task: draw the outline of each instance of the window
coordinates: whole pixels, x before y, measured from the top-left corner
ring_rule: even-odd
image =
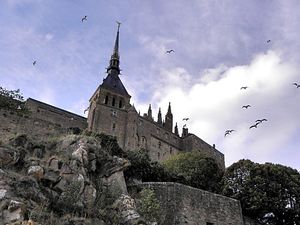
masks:
[[[206,222],[206,225],[214,225],[214,223]]]
[[[117,117],[117,112],[114,110],[110,111],[112,112],[112,116],[115,117]]]
[[[171,146],[170,148],[170,153],[171,155],[173,150]]]
[[[105,97],[105,102],[103,103],[108,104],[108,96]]]
[[[112,125],[112,131],[115,131],[116,125],[114,122]]]
[[[119,108],[122,108],[123,106],[122,100],[119,100]]]
[[[112,101],[112,106],[115,106],[115,98],[113,98]]]
[[[158,145],[158,147],[161,148],[161,142],[159,140]]]

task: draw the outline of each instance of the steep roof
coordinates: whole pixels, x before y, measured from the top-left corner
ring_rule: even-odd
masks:
[[[128,93],[122,82],[119,77],[118,74],[113,73],[109,73],[107,77],[103,80],[103,82],[100,86],[100,87],[116,93],[127,97],[131,97]]]

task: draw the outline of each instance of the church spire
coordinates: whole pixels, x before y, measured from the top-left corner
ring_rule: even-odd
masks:
[[[116,71],[118,76],[120,74],[120,70],[119,66],[120,62],[119,51],[119,31],[121,23],[117,21],[118,26],[117,33],[117,34],[114,47],[113,52],[111,56],[109,67],[107,69],[108,74],[109,72]]]

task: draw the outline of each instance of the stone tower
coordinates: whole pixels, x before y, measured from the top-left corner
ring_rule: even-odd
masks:
[[[88,118],[88,130],[95,132],[100,133],[102,132],[111,135],[116,136],[121,146],[124,145],[124,138],[127,116],[127,110],[131,107],[130,102],[130,96],[119,78],[120,72],[119,40],[119,33],[120,23],[118,27],[115,43],[112,55],[107,70],[107,77],[103,81],[103,82],[96,90],[92,96],[89,101],[90,102]]]

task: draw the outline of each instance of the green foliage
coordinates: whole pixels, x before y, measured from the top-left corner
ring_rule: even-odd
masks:
[[[28,113],[28,109],[26,107],[24,103],[24,98],[20,92],[20,89],[14,90],[8,90],[2,87],[0,87],[0,108],[2,108],[8,110],[16,111],[20,114],[21,113]]]
[[[300,175],[298,171],[288,167],[276,164],[267,163],[263,164],[254,163],[249,160],[241,160],[227,168],[224,178],[224,186],[223,193],[227,196],[235,198],[241,201],[241,204],[244,214],[258,220],[264,224],[273,225],[289,225],[300,224]]]
[[[157,162],[151,162],[150,158],[146,151],[145,151],[141,149],[140,150],[134,151],[130,151],[128,152],[126,157],[131,163],[131,164],[124,172],[124,173],[126,180],[129,180],[133,178],[136,179],[146,182],[153,181],[151,182],[166,181],[174,181],[175,178],[172,177],[164,168],[164,167]]]
[[[179,178],[183,178],[181,182],[182,183],[198,188],[218,193],[221,188],[221,183],[223,172],[219,167],[215,160],[213,158],[207,157],[196,151],[191,152],[181,153],[168,158],[170,159],[164,161],[164,165],[168,172],[175,174]]]
[[[140,193],[140,204],[138,204],[138,212],[147,220],[151,222],[157,222],[159,219],[161,208],[161,207],[158,200],[157,199],[155,193],[152,189],[144,188]]]

